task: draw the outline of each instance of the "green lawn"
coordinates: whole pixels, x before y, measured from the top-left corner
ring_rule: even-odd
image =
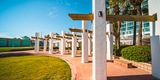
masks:
[[[69,65],[64,61],[58,58],[53,57],[37,56],[17,56],[13,57],[4,57],[0,58],[0,80],[70,80],[71,78],[71,71]]]
[[[33,47],[0,47],[0,52],[5,52],[12,51],[16,51],[29,50],[33,50],[35,48]]]

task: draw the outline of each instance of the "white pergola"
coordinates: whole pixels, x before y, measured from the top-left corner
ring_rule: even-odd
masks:
[[[107,66],[106,63],[106,52],[109,50],[111,50],[112,47],[108,48],[110,47],[106,46],[108,44],[112,45],[113,44],[112,40],[112,25],[108,23],[106,27],[106,20],[109,21],[151,21],[151,44],[152,62],[152,75],[160,79],[160,71],[159,67],[160,65],[159,60],[160,56],[159,51],[160,53],[160,29],[156,29],[156,26],[160,26],[160,20],[157,21],[159,22],[155,22],[157,19],[157,15],[158,14],[159,15],[160,15],[160,10],[156,10],[160,4],[156,3],[160,1],[158,0],[149,0],[149,14],[150,14],[153,16],[146,16],[128,15],[106,15],[105,0],[92,0],[92,14],[69,14],[70,17],[74,20],[83,20],[82,23],[83,34],[82,34],[82,57],[83,57],[82,62],[83,63],[87,62],[88,59],[87,58],[88,52],[86,48],[84,47],[83,46],[88,46],[87,41],[88,41],[86,36],[88,36],[89,31],[87,32],[86,30],[88,25],[86,20],[92,20],[93,24],[93,47],[93,64],[92,79],[95,80],[107,80],[106,73]],[[76,53],[76,48],[77,36],[75,32],[72,32],[72,57],[75,57]],[[61,44],[61,54],[64,54],[65,48],[65,32],[62,31]],[[35,42],[35,53],[38,53],[39,49],[39,33],[36,33]],[[108,35],[109,35],[107,39],[107,44],[106,43],[106,28],[107,26]],[[108,58],[107,59],[111,58],[111,55],[107,55]],[[160,17],[158,16],[158,20]],[[157,14],[155,14],[154,13],[158,13]],[[52,36],[51,33],[50,36]],[[106,50],[107,48],[108,50]],[[108,51],[110,52],[112,51]],[[86,49],[83,49],[84,48]]]
[[[157,19],[157,15],[155,14],[151,16],[145,16],[129,15],[106,15],[106,10],[105,1],[107,0],[92,0],[92,14],[69,14],[70,17],[74,20],[92,20],[93,24],[93,64],[92,79],[95,80],[104,80],[108,79],[106,77],[107,73],[106,75],[106,48],[107,50],[106,43],[106,20],[109,21],[150,21],[155,22]],[[111,43],[113,43],[112,41]]]

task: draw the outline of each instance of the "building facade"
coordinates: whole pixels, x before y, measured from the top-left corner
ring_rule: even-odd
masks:
[[[121,31],[120,29],[121,36],[122,41],[121,39],[122,43],[123,43],[124,40],[129,40],[125,42],[129,42],[129,44],[132,44],[133,36],[133,34],[134,30],[133,32],[134,28],[134,22],[132,21],[125,21],[121,23]],[[149,37],[150,35],[150,26],[149,22],[144,22],[143,20],[142,25],[142,34],[143,38]],[[141,6],[143,8],[141,9],[148,8],[148,0],[145,0],[142,4]],[[136,34],[138,37],[138,23],[140,22],[136,22]],[[148,13],[146,14],[141,13],[144,15],[148,15]]]

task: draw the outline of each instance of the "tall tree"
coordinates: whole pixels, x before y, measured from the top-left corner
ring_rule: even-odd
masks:
[[[130,0],[125,0],[124,4],[123,5],[123,9],[122,14],[125,15],[137,15],[136,8],[135,10],[134,6],[131,5]],[[133,32],[133,45],[136,45],[136,21],[134,21]]]
[[[133,32],[133,45],[136,45],[136,21],[134,21]],[[133,9],[131,11],[131,15],[137,15],[137,12],[134,6]]]
[[[120,1],[114,0],[109,0],[109,4],[113,9],[111,13],[113,13],[115,15],[119,15],[120,13],[120,9],[119,5],[125,0],[118,0]],[[120,47],[120,32],[121,22],[119,21],[118,20],[116,25],[116,23],[114,23],[114,27],[118,27],[113,29],[115,30],[116,29],[114,36],[115,36],[115,43],[117,47],[118,50]]]
[[[130,0],[131,4],[135,6],[137,11],[137,15],[142,15],[141,9],[141,5],[144,0]],[[139,27],[138,34],[138,45],[141,46],[142,44],[142,21],[140,21],[138,25],[139,25],[138,29]]]

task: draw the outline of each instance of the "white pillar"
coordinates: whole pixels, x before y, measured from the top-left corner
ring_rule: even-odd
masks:
[[[47,48],[47,38],[44,39],[43,51],[44,52],[46,52]]]
[[[35,52],[36,54],[39,53],[39,39],[40,33],[36,32],[35,35],[36,39],[35,40]]]
[[[82,20],[82,27],[83,31],[82,36],[82,63],[84,63],[88,62],[88,21]]]
[[[82,31],[83,29],[82,38],[82,63],[84,63],[88,62],[88,21],[82,20]]]
[[[58,43],[57,45],[58,42],[55,42],[55,47],[58,47]]]
[[[91,55],[91,37],[89,33],[88,38],[88,55]]]
[[[107,33],[108,31],[107,40],[107,60],[112,60],[113,52],[113,36],[112,32],[113,34],[113,29],[111,28],[113,28],[112,24],[107,24],[106,29]]]
[[[160,50],[160,36],[158,35],[156,36],[152,36],[151,39],[151,52],[152,56],[151,54],[152,62],[152,75],[157,78],[160,79],[160,64],[159,59],[160,61],[159,57],[160,59],[160,52],[159,54]]]
[[[68,43],[66,39],[66,47],[68,47]]]
[[[92,0],[92,7],[93,5],[92,9],[93,9],[92,11],[94,12],[92,12],[94,16],[93,19],[94,17],[93,22],[93,70],[92,72],[93,76],[93,80],[104,80],[108,79],[106,77],[106,7],[105,3],[106,5],[106,0]]]
[[[156,31],[155,26],[155,22],[150,22],[150,36],[155,36],[155,29]]]
[[[69,47],[71,47],[70,41],[69,43]]]
[[[72,40],[72,57],[76,57],[77,48],[77,44],[75,43],[77,43],[77,39],[76,34],[75,32],[72,32],[73,35]]]
[[[49,40],[49,54],[52,54],[53,52],[53,35],[54,37],[53,32],[50,32],[50,36],[51,38]]]
[[[62,35],[61,42],[61,55],[64,55],[65,53],[65,43],[66,45],[65,38],[65,33],[66,32],[62,31]]]
[[[160,28],[159,30],[160,22],[160,10],[157,10],[157,9],[159,6],[160,0],[148,0],[149,8],[149,14],[152,15],[156,13],[157,13],[157,21],[156,22],[152,22],[150,25],[150,29],[151,41],[151,50],[152,64],[152,76],[156,77],[156,78],[160,79],[160,67],[159,69],[160,64],[159,59],[160,61],[160,52],[159,54],[160,50]]]
[[[76,46],[79,47],[79,42],[77,40]]]

